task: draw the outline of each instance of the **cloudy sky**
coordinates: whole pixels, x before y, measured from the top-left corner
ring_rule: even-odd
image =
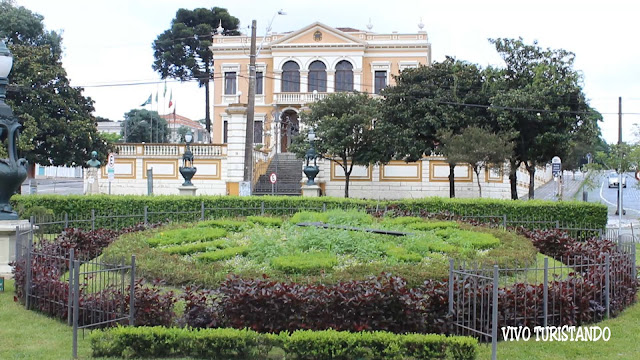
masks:
[[[256,1],[238,0],[228,1],[180,0],[16,0],[17,4],[43,15],[47,30],[62,30],[64,51],[63,63],[74,86],[85,86],[85,94],[95,100],[96,115],[115,120],[122,119],[125,112],[138,107],[153,93],[160,92],[161,104],[163,88],[159,75],[152,70],[153,56],[151,44],[158,35],[168,28],[178,8],[223,7],[240,19],[243,31],[247,32],[252,19],[258,20],[258,36],[263,35],[267,25],[277,11],[283,9],[287,15],[275,17],[273,31],[279,32],[296,30],[316,21],[332,26],[365,29],[370,18],[374,32],[415,32],[421,17],[431,42],[434,61],[441,61],[447,55],[482,65],[501,65],[501,61],[487,38],[522,36],[528,43],[537,39],[542,47],[562,48],[576,53],[575,68],[583,73],[584,89],[593,106],[605,116],[601,127],[607,142],[617,142],[618,97],[622,97],[623,123],[623,141],[633,141],[634,123],[640,123],[640,47],[635,44],[632,34],[638,34],[637,17],[640,12],[640,2],[617,0],[602,1],[548,0],[527,1],[501,0],[416,1],[340,0],[309,1],[305,0]],[[204,118],[204,90],[193,83],[180,83],[169,80],[168,86],[177,105],[177,113],[196,120]],[[142,86],[125,84],[148,82]]]

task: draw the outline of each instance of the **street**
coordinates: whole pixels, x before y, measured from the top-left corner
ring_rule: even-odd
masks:
[[[83,179],[79,178],[58,178],[56,179],[42,179],[30,180],[37,182],[37,194],[60,194],[64,195],[77,194],[83,194]],[[22,194],[30,194],[29,180],[26,180],[21,187]]]

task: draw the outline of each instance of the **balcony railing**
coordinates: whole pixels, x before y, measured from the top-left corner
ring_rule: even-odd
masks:
[[[185,150],[185,143],[180,144],[116,144],[119,156],[148,156],[171,157],[179,157],[183,155]],[[195,157],[206,158],[213,158],[227,155],[227,144],[192,144],[191,149]]]
[[[274,102],[278,104],[300,104],[300,105],[321,100],[327,97],[328,93],[321,93],[274,93]]]

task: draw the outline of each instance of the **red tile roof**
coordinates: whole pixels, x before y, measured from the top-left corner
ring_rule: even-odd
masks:
[[[172,114],[160,115],[160,117],[166,119],[171,128],[175,123],[176,127],[182,126],[186,126],[191,128],[200,129],[205,128],[199,122],[195,121],[180,115],[171,113]]]

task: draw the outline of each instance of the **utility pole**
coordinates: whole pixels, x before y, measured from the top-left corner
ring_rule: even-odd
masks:
[[[620,236],[622,220],[622,216],[624,211],[623,206],[623,188],[622,181],[623,177],[622,160],[623,155],[622,150],[622,99],[623,98],[619,97],[619,105],[618,122],[619,127],[618,142],[620,154],[619,172],[618,191],[618,207],[617,211],[619,216],[618,236]]]
[[[250,57],[249,72],[250,70],[249,78],[248,101],[246,127],[245,148],[243,181],[248,183],[246,186],[250,192],[244,195],[251,195],[251,186],[253,162],[253,128],[255,108],[255,93],[256,71],[256,20],[252,20],[251,33]]]

